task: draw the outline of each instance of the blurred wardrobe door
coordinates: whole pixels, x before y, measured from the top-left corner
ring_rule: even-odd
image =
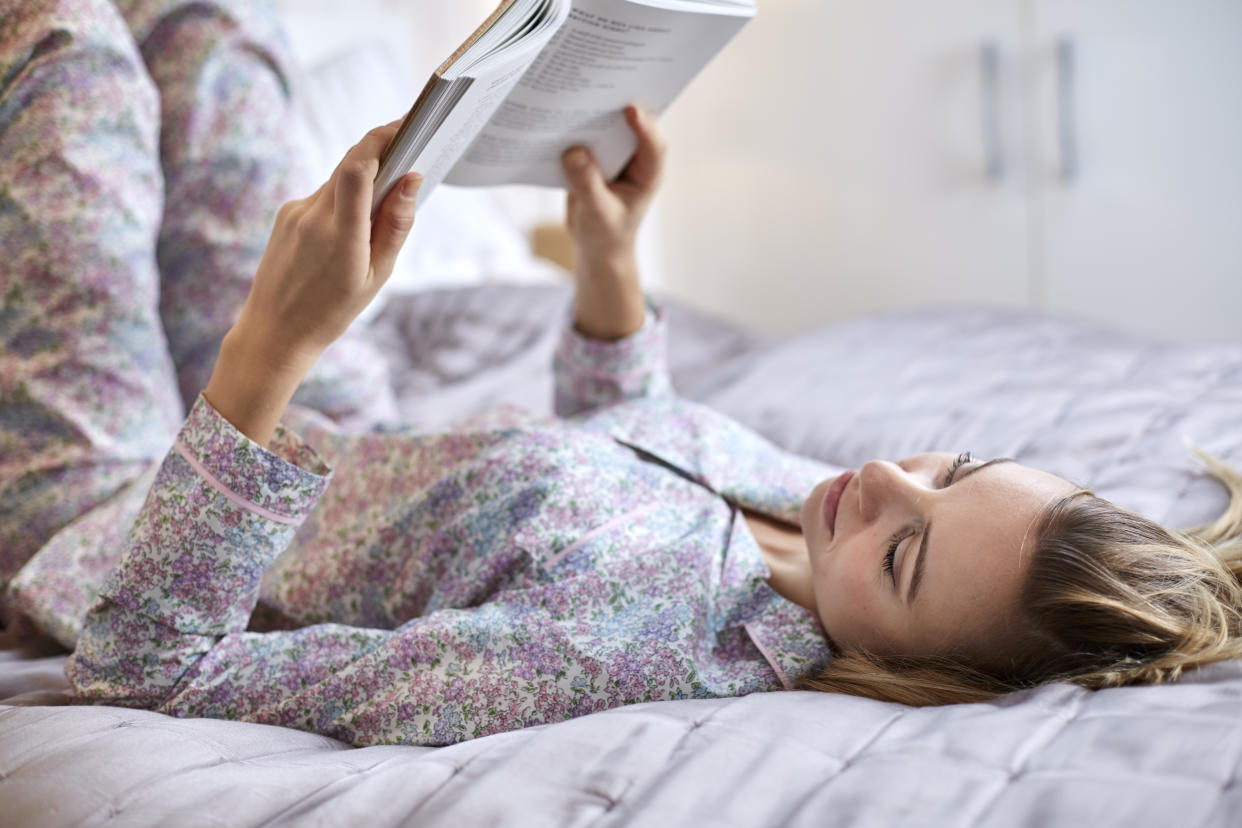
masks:
[[[1131,329],[1177,337],[1208,337],[1242,341],[1242,0],[1034,0],[1033,70],[1037,150],[1033,157],[1030,181],[1040,203],[1034,281],[1048,308],[1083,314]]]
[[[792,330],[877,309],[954,305],[1026,306],[1030,302],[1029,202],[1025,188],[1023,133],[1022,4],[1019,0],[760,0],[758,15],[669,111],[666,123],[672,143],[667,185],[662,198],[662,243],[670,291],[769,330]]]

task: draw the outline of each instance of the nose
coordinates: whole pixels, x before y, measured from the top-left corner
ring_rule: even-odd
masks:
[[[858,491],[860,515],[865,522],[872,521],[894,502],[909,503],[918,499],[921,495],[922,489],[912,475],[906,469],[894,462],[883,460],[873,460],[863,464],[858,473]]]

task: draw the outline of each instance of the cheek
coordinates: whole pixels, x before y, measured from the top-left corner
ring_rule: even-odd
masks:
[[[859,557],[849,554],[849,549],[834,550],[843,554],[824,561],[815,574],[815,592],[821,620],[829,634],[842,646],[862,643],[870,638],[866,632],[875,628],[878,618],[879,605],[874,574],[867,571]]]

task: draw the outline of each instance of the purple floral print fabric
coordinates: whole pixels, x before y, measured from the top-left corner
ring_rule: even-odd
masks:
[[[187,410],[210,375],[220,341],[244,302],[280,203],[313,192],[288,131],[294,76],[271,4],[249,0],[26,0],[0,5],[0,589],[62,526],[126,493],[167,450]],[[367,339],[351,333],[330,349],[295,398],[355,428],[393,420],[396,412],[382,358]]]
[[[67,669],[78,700],[142,706],[181,716],[221,717],[304,728],[357,744],[444,744],[641,701],[726,696],[779,689],[828,658],[827,642],[815,616],[772,592],[760,552],[740,513],[742,504],[786,517],[828,469],[790,456],[710,410],[671,395],[663,360],[664,324],[653,314],[642,332],[618,343],[588,343],[567,327],[556,360],[559,407],[574,417],[437,434],[351,434],[302,414],[318,454],[284,429],[266,450],[253,444],[199,399],[156,479],[118,565],[87,616]],[[663,435],[653,452],[627,441],[642,432]],[[696,463],[720,449],[736,462]],[[278,623],[255,624],[259,602]]]
[[[837,470],[786,454],[729,419],[673,395],[664,361],[666,325],[654,310],[640,333],[618,343],[590,342],[566,327],[555,359],[557,419],[498,410],[440,434],[357,430],[390,417],[382,371],[358,384],[345,366],[360,352],[348,342],[327,356],[268,447],[250,442],[197,395],[262,247],[252,243],[294,178],[271,120],[284,114],[288,89],[278,31],[259,4],[32,0],[0,17],[0,235],[6,263],[0,310],[0,528],[8,607],[76,650],[66,667],[77,701],[146,707],[179,716],[210,716],[298,727],[356,743],[444,744],[636,702],[778,690],[828,658],[826,638],[814,615],[772,592],[762,556],[740,513],[743,507],[792,521],[811,486]]]
[[[163,206],[163,180],[158,156],[159,98],[119,12],[105,0],[33,0],[4,6],[0,14],[0,293],[0,582],[4,584],[57,529],[113,497],[164,454],[185,414],[159,314],[160,281],[153,250]]]

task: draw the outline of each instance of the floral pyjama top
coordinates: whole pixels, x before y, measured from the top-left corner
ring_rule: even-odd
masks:
[[[825,635],[813,613],[775,594],[743,508],[795,523],[804,496],[836,469],[786,453],[731,420],[672,393],[665,363],[666,325],[654,307],[641,331],[615,344],[587,340],[565,325],[555,359],[556,419],[502,409],[431,435],[394,424],[366,432],[332,392],[299,400],[269,445],[260,447],[235,429],[200,396],[189,396],[208,345],[178,351],[164,331],[192,312],[184,307],[161,313],[160,288],[171,279],[195,280],[172,227],[161,227],[158,186],[190,162],[155,147],[160,107],[198,115],[195,104],[177,100],[177,82],[150,84],[167,52],[150,39],[187,37],[208,58],[249,31],[224,3],[205,6],[220,13],[191,37],[152,11],[191,4],[117,4],[129,17],[98,0],[39,0],[0,22],[0,68],[16,79],[0,97],[0,216],[20,267],[4,287],[1,422],[5,450],[0,530],[26,547],[7,546],[8,606],[75,650],[66,667],[75,700],[288,726],[332,736],[352,744],[445,744],[643,701],[728,696],[783,688],[830,658]],[[103,154],[100,184],[76,205],[55,200],[75,187],[64,158],[94,174]],[[221,163],[230,137],[186,131],[207,147],[197,163]],[[226,72],[229,107],[250,100]],[[364,389],[354,411],[375,411],[375,391]],[[208,255],[202,267],[237,270]],[[202,97],[204,84],[196,81],[181,94]],[[218,301],[201,285],[195,301]]]

